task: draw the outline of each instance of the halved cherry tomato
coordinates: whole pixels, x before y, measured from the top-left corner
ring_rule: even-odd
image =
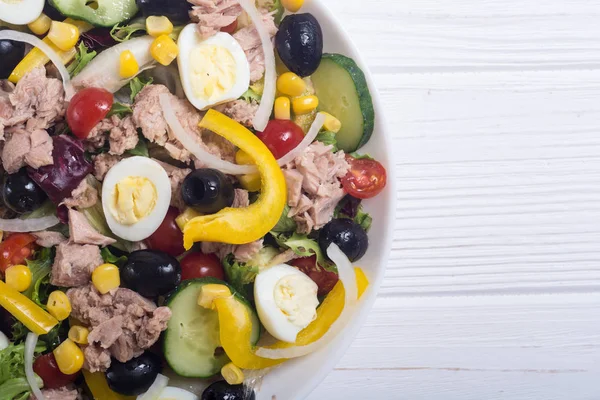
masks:
[[[67,122],[74,135],[81,139],[87,138],[92,129],[108,114],[113,104],[114,99],[112,93],[104,89],[98,88],[87,88],[78,92],[72,99],[67,110]]]
[[[367,199],[375,197],[385,188],[387,181],[387,173],[382,164],[374,160],[366,159],[356,159],[348,155],[346,159],[350,164],[350,169],[346,176],[341,180],[344,190],[350,195],[360,199]]]
[[[16,233],[5,239],[0,245],[0,270],[3,274],[9,266],[23,264],[33,253],[35,249],[35,245],[36,237],[30,234],[24,233]]]
[[[207,277],[213,277],[222,280],[226,279],[225,278],[224,270],[221,263],[216,255],[212,254],[196,253],[189,253],[182,259],[180,263],[182,271],[182,279],[183,281],[191,279]]]
[[[271,120],[264,131],[256,134],[259,139],[266,145],[275,157],[277,159],[282,157],[298,146],[304,137],[304,133],[301,128],[292,121],[288,120]]]
[[[339,279],[338,275],[334,272],[328,271],[317,264],[316,255],[311,257],[308,257],[295,259],[289,262],[289,264],[297,268],[311,278],[318,286],[318,295],[323,296],[329,293],[333,288]]]
[[[43,380],[45,389],[55,389],[63,387],[77,380],[78,374],[66,375],[61,372],[57,364],[54,354],[52,352],[38,357],[33,364],[33,370]]]
[[[237,30],[238,25],[238,21],[237,19],[232,23],[220,29],[222,30],[219,31],[231,34],[235,33],[236,29]]]
[[[162,251],[176,257],[185,252],[183,245],[183,234],[175,220],[180,214],[178,210],[174,207],[170,207],[163,221],[159,227],[151,236],[146,239],[146,243],[150,249]]]

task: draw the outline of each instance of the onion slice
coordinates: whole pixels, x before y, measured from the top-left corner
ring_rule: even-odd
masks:
[[[316,138],[324,124],[326,119],[325,115],[322,113],[318,113],[315,119],[308,132],[303,139],[299,145],[288,153],[278,160],[278,165],[283,166],[294,160],[297,156],[301,155]]]
[[[261,132],[265,130],[269,121],[274,105],[276,93],[276,82],[277,76],[274,49],[270,36],[265,27],[261,13],[255,7],[254,1],[246,0],[238,0],[239,4],[249,16],[253,23],[260,37],[265,60],[265,84],[263,93],[259,108],[253,121],[253,125],[256,130]]]
[[[70,76],[59,55],[47,44],[35,36],[26,33],[9,30],[0,31],[0,40],[12,40],[20,42],[24,42],[40,49],[52,62],[56,67],[62,78],[65,91],[65,99],[69,100],[74,96],[75,92],[70,80]]]
[[[345,305],[338,319],[331,325],[329,329],[319,340],[304,346],[297,346],[280,349],[258,348],[256,352],[257,356],[270,359],[287,359],[301,357],[314,352],[326,346],[334,340],[342,331],[346,326],[353,314],[356,307],[358,292],[355,273],[350,261],[337,245],[332,243],[327,250],[328,257],[337,265],[340,280],[344,286],[345,292]]]
[[[169,378],[161,374],[158,374],[155,380],[148,390],[143,394],[139,395],[135,400],[157,400],[161,394],[168,385],[169,381]]]
[[[38,340],[38,335],[30,332],[27,336],[26,339],[24,354],[24,363],[26,378],[34,397],[38,400],[46,400],[44,396],[38,386],[38,381],[35,374],[33,370],[33,359]]]
[[[18,233],[42,231],[52,227],[56,225],[60,222],[56,216],[52,215],[48,216],[39,218],[22,220],[20,219],[0,219],[0,230],[10,232]]]

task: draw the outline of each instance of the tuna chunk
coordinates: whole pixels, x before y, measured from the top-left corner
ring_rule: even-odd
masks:
[[[250,79],[252,83],[259,80],[263,77],[265,70],[265,59],[259,34],[254,26],[249,26],[241,29],[232,36],[238,41],[245,53],[250,64]],[[274,22],[273,14],[267,10],[261,9],[263,16],[263,23],[271,38],[275,36],[278,30]]]
[[[78,211],[71,209],[69,211],[69,222],[70,240],[77,244],[82,244],[95,245],[104,247],[116,242],[115,239],[105,236],[96,231],[90,224],[85,215]]]
[[[51,280],[51,285],[62,287],[75,287],[87,285],[90,281],[92,272],[103,263],[99,247],[91,245],[84,245],[65,243],[61,243],[56,248],[56,255],[52,269]]]
[[[36,244],[42,247],[51,248],[56,246],[68,240],[62,234],[58,232],[48,231],[41,231],[39,232],[35,232],[31,233],[37,238]]]
[[[88,342],[92,344],[99,344],[102,348],[107,349],[111,347],[123,333],[122,325],[123,325],[123,316],[116,316],[94,327],[88,336]]]
[[[150,318],[145,317],[145,323],[142,324],[143,328],[137,332],[136,337],[138,345],[142,348],[148,348],[154,344],[158,339],[162,331],[166,330],[168,322],[173,314],[168,307],[158,307]]]
[[[57,389],[45,389],[41,391],[44,396],[45,400],[79,400],[82,398],[77,389],[76,389],[71,386],[68,386]],[[34,395],[29,396],[29,400],[36,400]]]
[[[296,207],[298,204],[302,195],[302,189],[303,175],[295,169],[285,169],[283,171],[287,186],[288,194],[288,205],[291,207]]]
[[[35,130],[31,132],[21,129],[17,129],[6,142],[2,154],[2,163],[6,171],[10,174],[14,173],[26,165],[28,165],[35,169],[37,169],[42,166],[53,164],[52,152],[53,148],[52,140],[45,130]]]
[[[243,125],[247,127],[251,127],[255,116],[259,106],[258,104],[253,102],[249,103],[243,100],[235,100],[215,107],[216,110],[228,116]]]
[[[95,149],[103,147],[108,138],[110,148],[109,153],[113,155],[122,155],[128,150],[134,149],[137,145],[139,141],[138,133],[133,123],[131,116],[127,116],[122,119],[116,115],[114,115],[99,122],[92,130],[88,136],[86,143],[89,147]]]
[[[111,356],[110,351],[107,350],[98,345],[93,344],[88,346],[84,349],[84,361],[83,368],[93,373],[96,372],[103,372],[107,370],[110,366],[111,362]]]
[[[182,198],[181,191],[181,186],[184,180],[193,170],[185,168],[184,169],[175,167],[175,166],[162,162],[159,160],[153,160],[158,162],[164,168],[168,175],[170,180],[172,193],[171,205],[177,208],[182,212],[186,207],[186,206]]]
[[[106,175],[111,168],[119,162],[119,157],[117,156],[105,153],[93,157],[94,163],[94,175],[97,180],[103,181]]]
[[[190,17],[192,21],[197,23],[197,30],[202,40],[208,39],[216,34],[223,28],[235,22],[243,10],[237,0],[187,0],[194,6],[190,12]]]
[[[98,191],[88,183],[87,179],[83,179],[78,186],[78,187],[73,190],[70,198],[65,199],[62,204],[63,204],[70,208],[88,208],[92,207],[97,203],[98,199]]]

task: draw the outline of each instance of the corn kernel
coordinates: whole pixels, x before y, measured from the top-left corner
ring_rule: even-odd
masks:
[[[292,72],[286,72],[279,76],[277,80],[277,90],[282,93],[293,97],[300,96],[305,92],[306,88],[306,84],[303,79],[296,74]]]
[[[75,25],[67,23],[62,22],[52,21],[50,29],[47,36],[49,40],[61,50],[67,51],[73,48],[76,44],[79,39],[80,35],[79,29]]]
[[[23,265],[14,265],[5,270],[5,283],[10,286],[14,289],[20,292],[23,292],[29,288],[31,284],[32,280],[32,275],[30,270],[27,266]]]
[[[86,328],[82,326],[71,326],[71,327],[68,333],[68,338],[77,344],[86,345],[88,344],[88,340],[89,330]]]
[[[152,56],[156,61],[165,66],[169,66],[178,55],[179,51],[177,44],[167,35],[161,35],[154,40],[151,46],[150,51]]]
[[[146,30],[149,35],[153,37],[158,37],[162,35],[170,35],[173,31],[173,25],[171,21],[167,17],[163,16],[149,16],[146,20]]]
[[[121,78],[127,79],[135,76],[139,71],[139,65],[134,55],[130,50],[125,50],[120,55],[120,60],[119,71]]]
[[[184,228],[187,223],[188,222],[194,218],[195,218],[202,215],[202,214],[189,207],[185,209],[183,213],[178,216],[175,221],[182,232]]]
[[[304,1],[305,0],[282,0],[281,2],[284,8],[290,12],[294,13],[298,12],[303,5]]]
[[[204,284],[200,289],[200,293],[198,299],[198,305],[204,308],[210,309],[214,309],[213,301],[218,298],[230,297],[232,295],[231,292],[227,286],[220,284]]]
[[[307,114],[315,110],[319,106],[319,101],[317,97],[313,95],[307,96],[298,97],[292,100],[292,107],[295,114],[302,115]]]
[[[226,382],[231,385],[235,385],[242,384],[244,380],[244,374],[242,370],[231,362],[222,367],[221,373]]]
[[[287,97],[278,97],[275,101],[274,105],[274,109],[275,119],[282,120],[291,120],[290,101]]]
[[[249,174],[238,176],[238,179],[242,187],[246,190],[250,192],[258,192],[261,190],[262,186],[260,174],[256,173],[254,174]],[[235,156],[236,163],[242,165],[253,165],[254,161],[249,154],[242,150],[239,150]]]
[[[58,320],[62,321],[68,318],[71,313],[72,309],[70,300],[64,292],[57,290],[50,294],[47,305],[47,309],[50,314]]]
[[[338,133],[340,130],[342,126],[341,121],[332,115],[326,112],[320,112],[325,116],[324,129],[331,132]]]
[[[57,347],[53,352],[58,368],[63,374],[70,375],[74,374],[80,371],[83,366],[84,360],[84,355],[81,349],[70,339],[67,339]]]
[[[101,294],[105,294],[114,289],[118,288],[120,285],[120,273],[118,268],[116,265],[107,263],[99,266],[93,271],[92,276],[92,282],[94,286]]]
[[[49,31],[52,21],[48,16],[42,13],[36,20],[28,24],[29,29],[36,35],[42,35]]]

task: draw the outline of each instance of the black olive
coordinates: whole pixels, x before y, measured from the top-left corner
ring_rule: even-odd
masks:
[[[353,262],[363,257],[367,250],[368,246],[368,238],[367,234],[363,228],[352,220],[348,219],[335,219],[328,223],[320,232],[318,241],[320,247],[325,254],[327,249],[331,243],[335,243],[342,251],[347,256],[349,260]]]
[[[212,214],[217,212],[224,208],[232,206],[234,199],[234,189],[232,184],[223,173],[217,170],[205,168],[206,169],[198,169],[189,174],[185,179],[181,188],[183,201],[189,206],[202,213],[208,214]]]
[[[323,35],[321,27],[318,21],[312,14],[307,13],[305,14],[295,14],[286,16],[281,23],[275,41],[277,51],[282,61],[288,68],[291,71],[302,77],[310,76],[316,71],[320,64],[323,53]]]
[[[160,357],[155,354],[146,351],[144,354],[125,363],[122,363],[117,360],[112,359],[110,368],[105,373],[108,385],[113,391],[126,396],[135,396],[146,392],[155,380],[157,376],[162,370],[162,361]]]
[[[41,206],[48,198],[46,194],[29,176],[26,169],[24,168],[13,174],[7,175],[2,186],[2,200],[6,206],[15,212],[20,214],[34,211]]]
[[[182,22],[189,23],[189,12],[192,6],[187,0],[135,0],[144,17],[153,16],[167,16],[173,23]]]
[[[255,400],[255,395],[254,391],[248,388],[244,388],[244,385],[230,385],[225,380],[215,382],[204,390],[201,400]]]
[[[156,250],[139,250],[130,254],[126,263],[120,272],[121,278],[124,286],[137,292],[145,297],[154,298],[166,294],[175,288],[181,281],[181,267],[177,259],[166,253]]]
[[[8,79],[8,78],[14,69],[20,62],[23,58],[25,54],[25,43],[9,40],[0,40],[0,79]],[[9,29],[5,27],[0,27],[0,30]]]

